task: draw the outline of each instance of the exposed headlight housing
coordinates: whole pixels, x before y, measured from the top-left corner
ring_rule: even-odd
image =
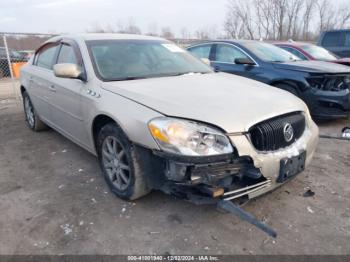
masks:
[[[171,153],[187,156],[211,156],[228,154],[233,153],[233,148],[227,136],[217,129],[203,124],[185,120],[173,118],[162,117],[160,118],[156,118],[149,122],[148,126],[152,135],[162,150]]]

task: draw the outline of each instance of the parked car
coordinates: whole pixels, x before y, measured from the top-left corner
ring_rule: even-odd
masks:
[[[8,77],[11,75],[9,67],[8,59],[5,47],[0,47],[0,78],[7,77]],[[29,60],[25,58],[22,55],[16,51],[12,50],[9,50],[10,63],[22,62],[26,62]]]
[[[209,59],[213,67],[216,71],[220,71],[247,77],[271,85],[289,92],[301,98],[308,105],[312,115],[316,118],[336,118],[350,116],[350,68],[343,65],[339,65],[321,61],[302,61],[291,53],[284,50],[271,44],[257,41],[233,40],[231,41],[212,41],[193,46],[188,48],[191,53],[200,58]]]
[[[340,57],[345,58],[350,57],[350,30],[332,30],[328,31],[322,32],[320,36],[318,41],[318,45],[323,47]]]
[[[307,107],[303,101],[288,93],[249,79],[223,73],[214,73],[211,68],[171,42],[160,38],[132,35],[104,34],[87,34],[72,36],[63,36],[52,38],[37,50],[34,57],[22,69],[21,84],[26,122],[31,130],[38,131],[51,127],[98,157],[102,172],[111,190],[120,198],[130,200],[142,197],[153,189],[158,189],[192,201],[225,199],[254,198],[272,190],[293,178],[308,166],[314,154],[318,139],[318,129],[311,118]]]
[[[35,51],[33,50],[22,50],[17,52],[23,57],[21,58],[28,61],[32,55],[33,55]]]
[[[298,42],[290,41],[292,42],[283,42],[273,43],[277,46],[291,53],[296,56],[302,60],[315,61],[323,61],[336,63],[345,65],[350,66],[350,58],[340,58],[336,55],[324,48],[313,44],[308,43]]]

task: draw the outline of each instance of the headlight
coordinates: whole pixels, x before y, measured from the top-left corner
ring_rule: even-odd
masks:
[[[179,119],[162,117],[163,118],[157,118],[151,121],[148,126],[152,135],[159,145],[161,149],[167,152],[189,156],[212,156],[233,153],[233,148],[229,140],[221,131],[209,126],[190,121],[183,120]]]

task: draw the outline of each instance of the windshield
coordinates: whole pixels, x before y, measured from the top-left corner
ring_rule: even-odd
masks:
[[[262,60],[266,62],[278,62],[280,63],[294,61],[298,61],[302,59],[300,59],[294,55],[278,47],[271,44],[260,42],[248,42],[243,44],[246,48]]]
[[[169,42],[146,40],[99,40],[95,41],[88,41],[87,43],[91,58],[92,58],[96,73],[103,81],[118,81],[167,76],[173,76],[194,73],[208,73],[212,72],[209,66],[199,60],[177,46]]]
[[[336,56],[327,50],[321,47],[313,45],[304,45],[300,47],[304,50],[304,51],[308,53],[316,59],[318,60],[327,61],[333,61],[338,59]]]

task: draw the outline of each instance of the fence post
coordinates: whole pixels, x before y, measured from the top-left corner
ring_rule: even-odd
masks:
[[[6,53],[8,64],[9,69],[12,83],[13,89],[13,93],[15,97],[15,98],[18,102],[19,96],[17,93],[16,89],[16,85],[15,81],[12,67],[11,58],[7,43],[6,35],[4,33],[3,38],[3,40]]]

